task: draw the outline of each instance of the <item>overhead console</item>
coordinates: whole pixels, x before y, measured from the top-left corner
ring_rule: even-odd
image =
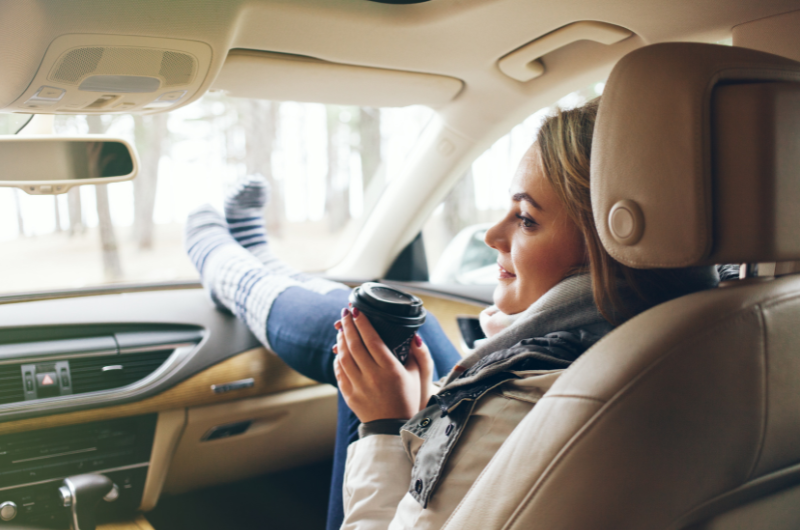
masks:
[[[50,45],[27,89],[3,111],[74,114],[101,113],[105,114],[156,111],[167,109],[189,101],[199,91],[208,73],[212,56],[211,48],[205,42],[133,36],[71,34],[58,37]]]

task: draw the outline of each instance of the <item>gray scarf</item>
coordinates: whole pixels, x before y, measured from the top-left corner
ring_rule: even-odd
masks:
[[[525,339],[544,336],[555,331],[566,331],[578,328],[602,328],[598,334],[602,335],[612,327],[600,314],[594,302],[590,274],[584,273],[565,278],[534,303],[510,326],[480,344],[473,353],[461,360],[445,379],[444,384],[448,384],[487,355],[511,347]]]

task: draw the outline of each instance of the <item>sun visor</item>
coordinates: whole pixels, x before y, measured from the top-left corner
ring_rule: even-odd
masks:
[[[229,54],[221,71],[212,85],[212,89],[223,90],[231,96],[283,101],[316,102],[334,104],[379,107],[400,107],[417,104],[437,108],[449,102],[461,91],[463,84],[461,80],[446,76],[334,63],[301,56],[246,50],[233,50]]]

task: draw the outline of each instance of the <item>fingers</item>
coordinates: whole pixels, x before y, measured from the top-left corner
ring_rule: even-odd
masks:
[[[429,350],[422,340],[419,334],[416,334],[411,344],[410,351],[410,357],[416,361],[420,368],[421,374],[427,377],[432,377],[433,365]]]
[[[333,370],[341,393],[348,405],[362,422],[388,418],[409,418],[420,410],[420,376],[416,361],[412,360],[406,369],[394,358],[382,341],[377,345],[373,344],[374,351],[368,349],[360,334],[358,326],[374,333],[371,324],[368,328],[361,323],[369,324],[366,317],[357,313],[353,316],[349,311],[345,311],[342,318],[335,326],[338,331]],[[395,363],[395,367],[389,369],[379,366],[373,357],[385,356]]]
[[[337,342],[336,347],[337,351],[336,362],[347,376],[349,380],[351,380],[360,376],[361,371],[354,359],[341,331],[337,335]]]
[[[402,366],[386,345],[374,328],[368,318],[355,307],[352,312],[352,319],[359,335],[370,354],[373,360],[377,365],[385,368]]]
[[[345,397],[349,399],[353,392],[353,386],[351,381],[340,365],[339,356],[334,361],[334,373],[340,390]]]
[[[347,347],[354,361],[361,370],[368,370],[376,366],[376,364],[371,353],[365,345],[353,320],[353,316],[348,309],[343,309],[341,321],[342,328],[340,333],[343,337]]]
[[[433,360],[427,347],[423,342],[420,336],[417,334],[412,341],[408,364],[412,361],[418,366],[420,381],[420,410],[427,405],[431,396],[434,392],[433,381]]]

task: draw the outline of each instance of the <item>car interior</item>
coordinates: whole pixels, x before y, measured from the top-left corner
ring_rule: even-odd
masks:
[[[196,109],[217,109],[230,97],[267,112],[276,102],[331,131],[331,109],[381,109],[384,129],[394,109],[425,108],[419,129],[394,124],[409,148],[387,165],[385,185],[349,193],[350,212],[360,212],[335,251],[303,242],[309,257],[301,268],[353,286],[377,280],[417,295],[465,356],[480,335],[476,316],[492,302],[492,257],[480,243],[492,219],[469,211],[435,250],[430,220],[457,210],[466,175],[476,184],[468,200],[481,201],[482,179],[505,195],[508,174],[485,153],[501,151],[510,158],[515,134],[526,148],[536,136],[526,127],[555,107],[602,96],[592,151],[592,205],[603,245],[613,258],[633,268],[669,268],[740,264],[739,279],[659,305],[621,325],[582,356],[517,426],[444,526],[449,529],[636,528],[727,530],[743,528],[787,529],[800,527],[800,333],[800,209],[800,2],[794,0],[631,1],[423,0],[78,0],[6,0],[0,6],[0,116],[20,122],[0,138],[0,202],[17,211],[0,219],[20,233],[0,232],[0,528],[151,530],[225,528],[324,528],[336,424],[337,389],[298,374],[259,342],[243,322],[216,308],[196,276],[149,280],[146,271],[128,282],[97,265],[94,284],[66,281],[96,266],[72,257],[79,240],[55,247],[40,233],[23,237],[38,213],[22,216],[22,205],[55,204],[58,230],[68,195],[78,188],[137,190],[148,171],[169,172],[165,154],[152,165],[141,138],[122,134],[124,123],[178,130],[188,145],[205,125]],[[282,129],[281,149],[326,140]],[[191,177],[160,187],[153,197],[193,193]],[[118,192],[96,192],[97,205],[111,198],[112,215],[123,215]],[[368,159],[340,156],[362,175]],[[112,151],[120,162],[99,169],[97,161]],[[253,114],[242,110],[236,119],[258,126]],[[76,116],[87,127],[70,129],[64,123]],[[290,203],[291,175],[281,180]],[[177,235],[170,252],[184,253]]]

